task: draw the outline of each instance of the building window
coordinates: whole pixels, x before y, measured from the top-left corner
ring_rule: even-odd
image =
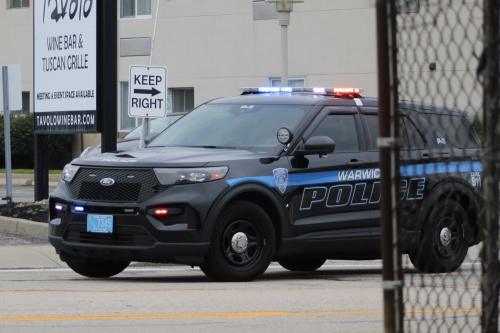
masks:
[[[10,0],[10,8],[29,8],[29,0]]]
[[[187,88],[185,89],[172,89],[172,96],[173,112],[186,112],[191,111],[194,107],[194,88]]]
[[[119,131],[129,131],[137,126],[137,121],[135,117],[130,117],[128,113],[128,103],[129,81],[125,82],[120,82],[120,86],[119,91],[120,95],[119,118]]]
[[[397,0],[396,3],[396,7],[397,11],[399,14],[410,13],[419,13],[420,9],[420,5],[419,0]]]
[[[288,87],[305,87],[305,78],[296,77],[294,78],[289,78],[288,83]],[[269,80],[270,86],[275,87],[281,87],[281,78],[270,78]]]
[[[151,0],[120,0],[120,18],[132,18],[147,17],[151,17]]]

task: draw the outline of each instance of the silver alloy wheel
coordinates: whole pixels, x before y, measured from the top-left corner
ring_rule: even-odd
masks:
[[[440,233],[440,241],[443,246],[448,246],[450,243],[452,239],[452,235],[450,230],[448,230],[450,229],[446,227],[442,229]]]
[[[248,246],[248,237],[242,232],[236,232],[238,233],[234,234],[231,240],[231,246],[233,250],[237,253],[241,253],[245,252]]]

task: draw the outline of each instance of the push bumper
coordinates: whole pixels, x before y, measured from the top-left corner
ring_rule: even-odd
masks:
[[[108,246],[67,242],[61,237],[53,236],[49,236],[50,244],[55,247],[56,251],[64,259],[65,256],[87,258],[96,258],[117,261],[134,261],[145,262],[168,263],[174,263],[194,265],[201,265],[209,248],[209,243],[196,243],[192,244],[180,243],[170,243],[172,244],[158,243],[148,247],[124,246]]]

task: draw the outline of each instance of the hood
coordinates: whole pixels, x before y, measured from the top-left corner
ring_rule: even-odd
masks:
[[[117,139],[117,149],[118,151],[122,151],[140,147],[139,146],[139,140],[133,139],[135,140]],[[97,155],[101,153],[101,144],[98,144],[93,146],[89,149],[88,156],[93,155]]]
[[[82,158],[77,158],[71,162],[75,165],[86,166],[119,167],[186,167],[220,166],[229,161],[256,159],[265,158],[270,156],[259,154],[244,150],[228,149],[194,148],[176,147],[167,147],[163,148],[152,148],[132,149],[125,152],[118,152],[92,155],[88,155]]]

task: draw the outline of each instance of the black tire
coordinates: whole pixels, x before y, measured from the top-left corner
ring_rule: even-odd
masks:
[[[244,201],[240,201],[229,205],[221,214],[217,221],[212,234],[209,251],[206,257],[206,262],[199,267],[207,276],[215,280],[232,282],[251,281],[263,274],[271,262],[275,249],[275,233],[273,225],[269,217],[263,209],[254,203]],[[244,248],[244,237],[241,250],[230,243],[240,232],[246,235],[248,242]],[[234,246],[241,252],[236,251]]]
[[[325,263],[326,259],[298,259],[289,258],[278,261],[281,266],[288,270],[293,271],[314,271],[318,269]]]
[[[466,256],[470,242],[471,232],[468,218],[466,213],[462,206],[455,200],[447,199],[447,200],[438,202],[431,210],[422,230],[421,239],[418,249],[411,251],[409,254],[410,259],[414,266],[422,273],[435,273],[454,272],[460,267]],[[446,237],[441,238],[442,233]],[[449,233],[445,230],[448,229]]]
[[[92,278],[105,278],[110,277],[116,275],[120,273],[127,268],[130,262],[109,261],[92,259],[88,258],[83,262],[78,262],[81,260],[66,260],[67,265],[73,270],[77,273],[84,276]]]

